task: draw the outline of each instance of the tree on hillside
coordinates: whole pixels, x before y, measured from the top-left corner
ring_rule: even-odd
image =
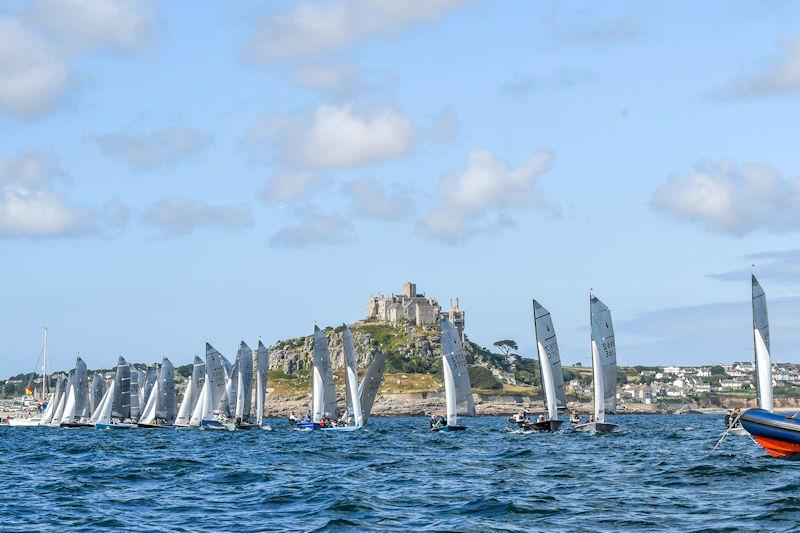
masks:
[[[507,357],[512,351],[516,352],[518,350],[518,346],[516,342],[512,340],[500,340],[494,343],[494,346],[498,348]]]

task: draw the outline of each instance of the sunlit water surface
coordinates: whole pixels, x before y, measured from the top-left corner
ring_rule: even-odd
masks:
[[[462,433],[431,433],[424,418],[374,418],[364,432],[291,432],[284,421],[274,421],[275,431],[224,432],[160,430],[103,431],[5,427],[0,430],[0,531],[94,531],[98,530],[229,531],[316,530],[549,531],[707,531],[797,531],[800,527],[800,462],[771,459],[747,437],[729,437],[717,453],[709,453],[721,433],[722,417],[706,415],[616,417],[624,431],[617,435],[592,436],[567,430],[557,434],[522,434],[511,431],[503,417],[464,419],[470,430]]]

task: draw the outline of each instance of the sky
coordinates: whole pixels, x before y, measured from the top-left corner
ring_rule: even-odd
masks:
[[[750,265],[768,294],[773,361],[800,362],[800,151],[800,3],[776,1],[650,2],[553,2],[458,0],[203,2],[6,0],[0,3],[0,240],[3,288],[0,309],[0,376],[32,370],[41,349],[41,327],[48,326],[51,368],[70,369],[78,352],[90,367],[111,367],[119,354],[144,363],[167,355],[177,364],[187,363],[208,341],[230,356],[242,339],[251,344],[310,334],[313,328],[363,319],[369,295],[401,291],[406,280],[444,304],[457,296],[465,312],[467,336],[485,346],[506,337],[518,341],[522,355],[534,354],[531,299],[551,310],[564,362],[589,364],[588,293],[590,289],[612,309],[620,364],[702,364],[751,359]]]

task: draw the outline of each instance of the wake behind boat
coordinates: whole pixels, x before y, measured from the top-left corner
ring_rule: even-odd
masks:
[[[616,432],[620,427],[616,424],[604,422],[607,413],[612,414],[616,411],[616,390],[617,376],[614,331],[609,308],[590,292],[590,317],[593,384],[594,414],[587,423],[580,423],[572,426],[575,430],[586,432],[591,434]]]

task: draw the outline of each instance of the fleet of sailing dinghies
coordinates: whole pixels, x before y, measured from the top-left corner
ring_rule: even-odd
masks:
[[[331,361],[327,338],[321,329],[315,326],[313,349],[312,410],[305,420],[292,420],[293,428],[302,431],[322,430],[327,431],[352,431],[364,427],[367,421],[385,371],[385,358],[379,353],[371,362],[360,384],[357,379],[358,369],[352,334],[348,326],[342,325],[342,331],[345,374],[345,389],[346,409],[339,417]]]
[[[591,433],[605,433],[614,432],[619,429],[619,425],[606,422],[606,414],[615,414],[616,408],[616,385],[617,379],[616,356],[614,333],[610,310],[606,305],[590,292],[590,348],[592,357],[594,414],[588,422],[574,425],[574,429]]]
[[[800,420],[797,414],[789,416],[773,413],[773,399],[769,329],[765,292],[754,275],[751,279],[752,285],[752,316],[758,407],[746,410],[739,419],[743,428],[771,455],[777,457],[800,456]]]
[[[441,332],[442,359],[446,401],[446,420],[433,423],[430,430],[437,431],[464,431],[467,426],[459,425],[458,420],[459,413],[468,416],[475,416],[475,406],[462,343],[458,331],[448,319],[441,319]]]

